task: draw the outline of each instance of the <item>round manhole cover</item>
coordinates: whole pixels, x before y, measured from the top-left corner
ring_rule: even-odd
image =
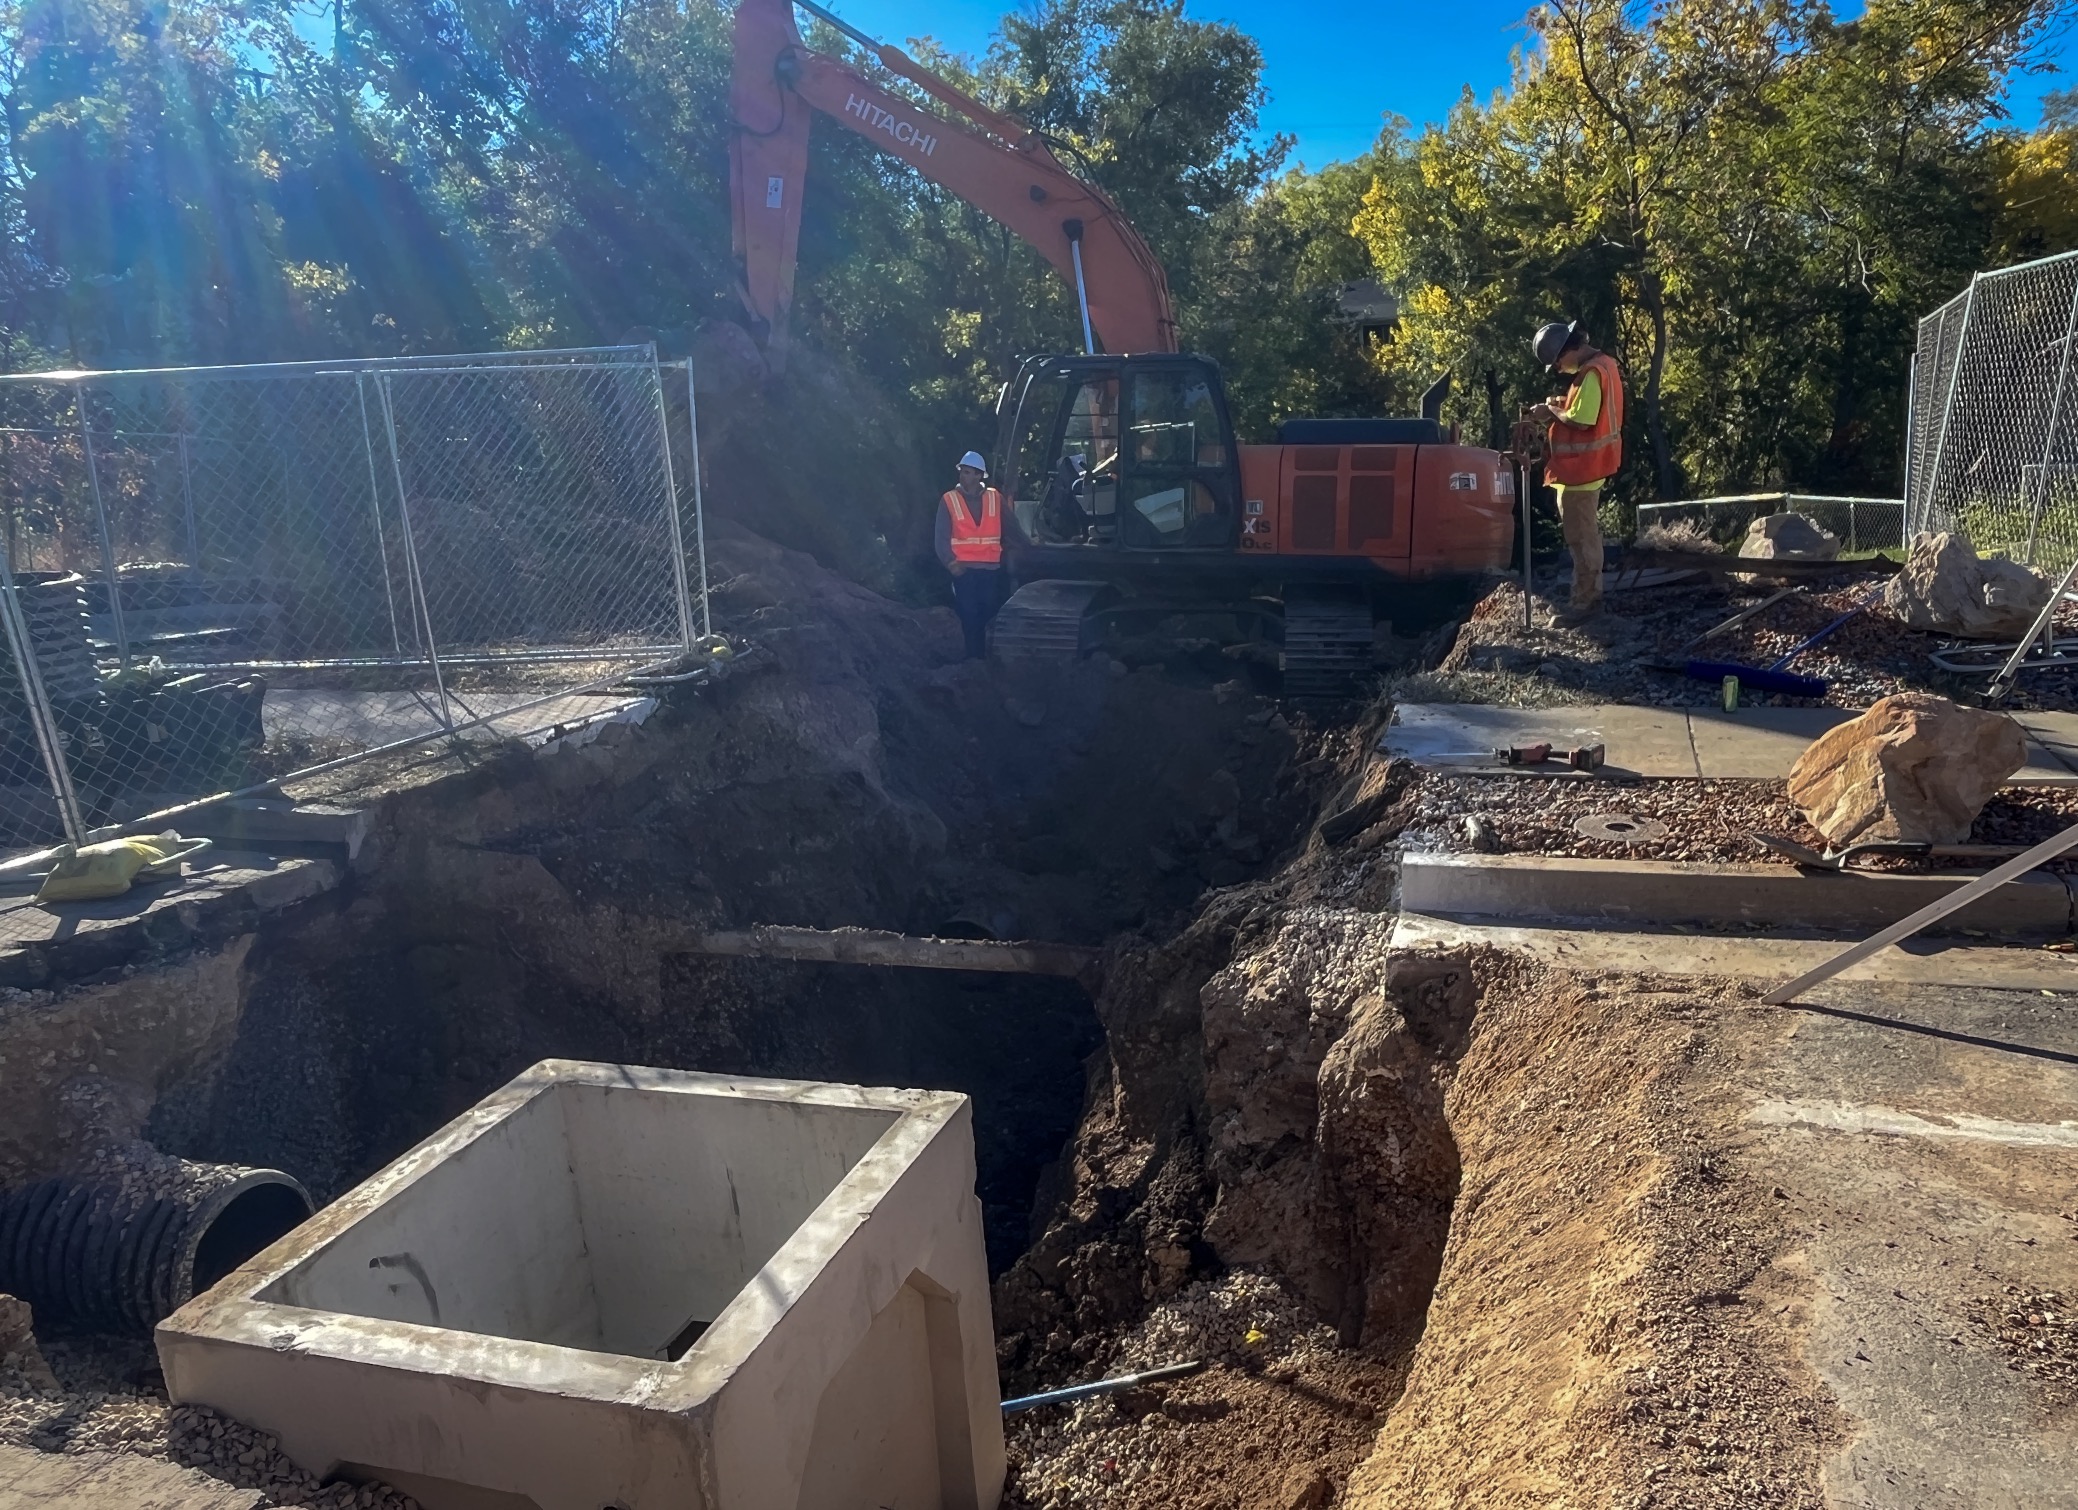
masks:
[[[1584,815],[1573,824],[1576,832],[1587,838],[1626,843],[1646,842],[1664,837],[1668,831],[1666,824],[1656,819],[1617,813]]]

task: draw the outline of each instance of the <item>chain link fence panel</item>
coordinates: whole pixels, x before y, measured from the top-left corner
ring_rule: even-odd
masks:
[[[1912,401],[1907,450],[1907,507],[1909,530],[1960,530],[1979,551],[1998,552],[2058,575],[2078,557],[2078,371],[2073,370],[2078,334],[2078,251],[1977,275],[1969,289],[1921,320],[1913,368]]]
[[[1655,525],[1693,524],[1717,543],[1737,547],[1753,520],[1773,513],[1792,512],[1804,515],[1838,538],[1847,554],[1896,549],[1902,545],[1906,504],[1902,499],[1833,495],[1802,495],[1787,493],[1762,493],[1638,505],[1637,528],[1641,532]]]
[[[17,375],[0,378],[0,611],[16,675],[0,678],[0,846],[69,841],[416,741],[543,728],[582,712],[581,692],[687,653],[707,625],[689,370],[640,347],[204,369]]]

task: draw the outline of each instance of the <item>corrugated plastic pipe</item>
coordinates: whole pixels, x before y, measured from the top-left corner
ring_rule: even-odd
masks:
[[[0,1194],[0,1291],[27,1301],[38,1315],[121,1331],[145,1331],[310,1216],[313,1202],[298,1181],[277,1170],[174,1161],[128,1173],[119,1184],[69,1177],[50,1178]]]

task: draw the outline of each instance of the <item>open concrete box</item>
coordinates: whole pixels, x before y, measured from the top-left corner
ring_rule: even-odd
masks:
[[[752,1510],[878,1506],[896,1510],[991,1510],[1001,1496],[1004,1452],[969,1103],[963,1095],[731,1077],[547,1060],[473,1108],[161,1323],[156,1342],[172,1400],[206,1405],[278,1435],[285,1452],[312,1473],[381,1478],[415,1495],[430,1510]]]

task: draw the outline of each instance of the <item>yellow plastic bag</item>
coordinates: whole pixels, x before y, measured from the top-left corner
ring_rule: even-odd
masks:
[[[102,899],[124,894],[141,873],[177,870],[180,861],[211,846],[208,840],[187,840],[170,831],[159,835],[118,839],[81,847],[75,854],[56,863],[37,892],[36,902],[48,902]]]

